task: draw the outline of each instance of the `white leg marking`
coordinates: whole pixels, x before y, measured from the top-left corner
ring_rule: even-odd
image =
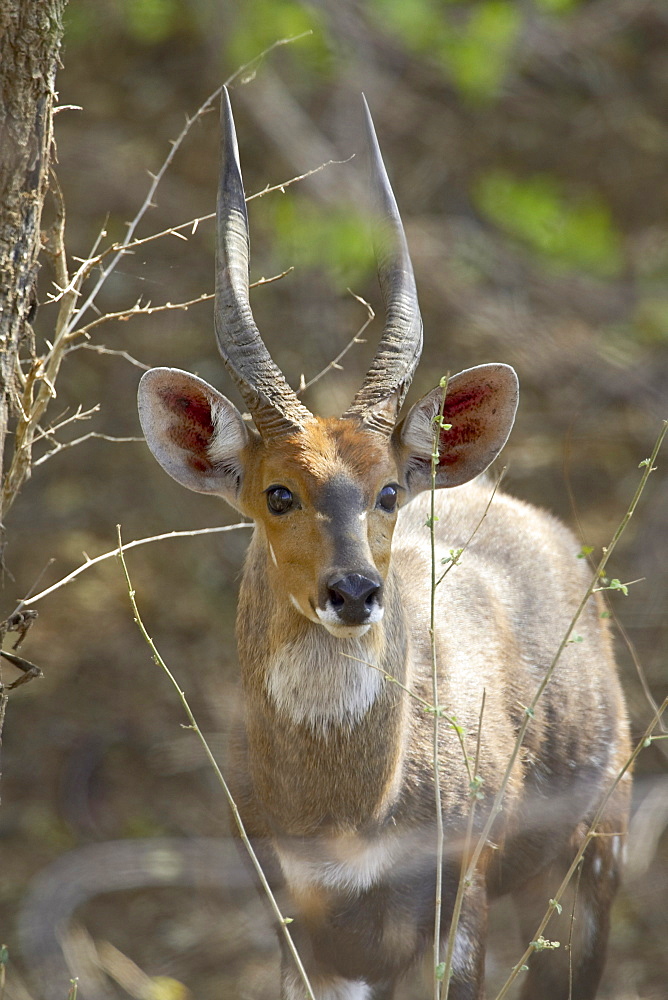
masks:
[[[463,975],[467,970],[470,964],[472,948],[473,942],[466,928],[460,923],[456,932],[452,957],[452,971],[457,975]]]
[[[297,890],[317,886],[355,892],[364,891],[380,880],[394,865],[396,857],[396,837],[392,835],[369,841],[353,835],[337,837],[305,845],[300,853],[291,846],[276,848],[282,870],[288,886]]]
[[[318,1000],[371,1000],[372,991],[368,984],[362,980],[350,980],[337,977],[311,980],[311,984]],[[302,980],[291,971],[283,980],[283,995],[286,1000],[305,1000],[306,994]]]

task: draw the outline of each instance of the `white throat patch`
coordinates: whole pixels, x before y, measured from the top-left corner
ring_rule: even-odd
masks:
[[[295,724],[309,724],[316,730],[326,731],[331,725],[352,725],[358,722],[372,706],[384,682],[383,674],[367,664],[378,664],[378,643],[368,635],[358,638],[335,638],[319,627],[307,631],[302,637],[283,646],[269,662],[267,674],[267,692],[279,711],[286,714]]]

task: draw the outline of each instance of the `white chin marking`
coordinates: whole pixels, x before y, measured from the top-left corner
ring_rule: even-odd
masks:
[[[341,638],[357,638],[364,635],[372,625],[381,621],[384,614],[384,608],[375,606],[370,613],[366,622],[356,625],[345,623],[341,621],[336,611],[329,607],[323,608],[314,608],[318,619],[331,635]]]
[[[321,619],[321,622],[327,631],[332,635],[339,638],[357,638],[362,636],[371,628],[371,623],[367,623],[360,625],[354,625],[338,624]],[[318,608],[316,612],[320,616]]]

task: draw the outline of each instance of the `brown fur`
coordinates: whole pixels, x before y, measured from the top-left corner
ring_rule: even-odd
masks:
[[[286,887],[292,934],[322,1000],[390,1000],[396,984],[428,949],[433,933],[436,859],[432,715],[403,688],[432,703],[430,612],[431,550],[428,528],[432,419],[442,395],[431,393],[417,404],[390,438],[364,427],[361,418],[309,419],[300,431],[266,441],[247,429],[234,407],[211,387],[184,373],[160,369],[147,373],[140,407],[148,441],[167,471],[191,488],[219,493],[256,522],[240,588],[237,629],[245,714],[233,741],[232,784],[240,813],[275,889]],[[483,798],[476,803],[474,834],[479,834],[512,753],[525,710],[549,667],[586,587],[586,572],[572,535],[549,515],[498,494],[483,520],[491,489],[479,483],[436,493],[437,568],[457,548],[466,551],[437,588],[435,604],[439,703],[461,728],[469,762],[478,754]],[[567,645],[532,719],[506,788],[503,807],[464,899],[454,954],[450,1000],[482,1000],[487,904],[500,893],[512,893],[518,902],[525,935],[531,935],[567,869],[586,828],[629,751],[626,717],[600,601],[591,600],[576,628],[583,641]],[[570,923],[562,916],[550,931],[563,948],[534,956],[524,980],[523,1000],[567,1000],[572,974],[572,1000],[592,1000],[601,974],[612,900],[619,876],[630,785],[625,780],[610,801],[569,903],[575,915],[572,951],[564,950]],[[452,434],[440,433],[436,485],[457,485],[482,471],[504,442],[514,410],[511,378],[502,366],[485,366],[452,379]],[[443,930],[447,932],[465,851],[464,833],[471,805],[470,781],[458,737],[445,718],[440,720],[439,743],[445,847],[443,857]],[[344,622],[334,584],[340,578],[373,582],[375,589]],[[303,996],[288,955],[282,970],[282,1000]],[[274,487],[292,496],[285,512],[273,513],[267,499]],[[397,511],[380,503],[388,487],[398,495]]]
[[[324,733],[282,717],[267,698],[265,685],[273,650],[299,630],[320,632],[323,661],[336,641],[285,603],[285,590],[266,550],[270,538],[280,567],[290,564],[292,550],[300,553],[299,572],[311,579],[329,550],[317,522],[306,518],[298,539],[285,542],[286,524],[275,525],[265,511],[253,510],[259,526],[249,552],[240,596],[239,647],[247,704],[245,726],[235,757],[240,791],[255,800],[248,817],[252,833],[282,843],[321,841],[322,850],[342,832],[371,840],[399,827],[395,874],[403,866],[427,865],[426,890],[433,884],[433,854],[422,845],[433,843],[432,718],[395,686],[388,683],[359,726],[333,726]],[[499,495],[480,530],[438,591],[438,655],[442,703],[465,728],[469,757],[474,758],[483,694],[487,695],[481,733],[479,772],[484,780],[484,803],[477,809],[480,822],[498,787],[524,711],[558,646],[586,585],[575,541],[553,518]],[[485,923],[485,894],[514,891],[520,899],[537,881],[554,892],[573,849],[573,831],[587,821],[628,750],[626,724],[606,627],[594,600],[577,628],[584,643],[567,647],[528,732],[522,756],[514,768],[495,840],[505,850],[491,853],[480,871],[480,887],[464,917],[473,930]],[[432,701],[428,625],[430,565],[426,494],[403,512],[389,570],[390,533],[369,528],[366,540],[385,577],[386,617],[371,631],[382,633],[380,666],[426,699]],[[290,441],[283,457],[273,452],[254,474],[291,483],[307,498],[316,484],[342,471],[360,478],[361,492],[371,497],[384,481],[401,477],[392,455],[345,421],[310,426],[294,451]],[[297,918],[295,931],[319,976],[334,960],[319,937],[334,938],[343,912],[348,924],[333,972],[355,978],[362,968],[344,958],[352,928],[368,918],[364,892],[355,911],[335,891],[310,887],[303,927]],[[415,960],[430,936],[431,908],[402,920],[395,904],[383,900],[382,880],[378,905],[384,907],[380,945],[367,950],[366,983],[390,981]],[[470,798],[461,750],[452,729],[440,723],[444,818],[448,832],[446,859],[455,881]],[[489,488],[477,485],[437,496],[439,553],[465,545],[488,501]],[[481,996],[482,950],[453,980],[452,997]],[[584,958],[579,997],[593,996],[601,967],[605,933],[600,934],[595,962]],[[525,989],[525,996],[560,996],[541,992],[543,979],[552,983],[551,953],[537,961]],[[626,791],[610,806],[609,828],[624,834]],[[401,925],[407,940],[422,944],[396,950]],[[608,888],[597,904],[607,914]],[[444,904],[445,926],[452,898]]]

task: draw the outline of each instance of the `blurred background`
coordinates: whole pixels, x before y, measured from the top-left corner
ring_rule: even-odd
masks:
[[[247,192],[252,194],[360,150],[360,91],[367,95],[407,231],[425,323],[425,348],[410,399],[432,388],[443,374],[488,361],[506,361],[519,371],[522,406],[505,454],[506,490],[556,512],[598,556],[623,516],[668,410],[668,8],[663,0],[243,0],[90,0],[69,6],[58,89],[63,110],[56,116],[57,174],[66,201],[69,260],[86,257],[104,227],[103,245],[122,237],[186,120],[236,70],[232,94]],[[38,603],[39,617],[21,650],[45,675],[11,694],[3,736],[0,937],[9,950],[5,996],[14,1000],[64,1000],[76,973],[81,997],[220,1000],[277,997],[277,951],[267,916],[227,843],[227,807],[174,695],[135,628],[119,563],[111,558]],[[350,341],[367,316],[351,291],[382,312],[366,229],[355,206],[358,166],[352,158],[250,204],[254,278],[291,273],[251,293],[256,320],[275,359],[294,386],[319,374]],[[222,502],[186,492],[161,471],[144,445],[92,439],[40,463],[10,513],[2,617],[30,590],[42,590],[90,557],[114,548],[119,522],[124,540],[239,521]],[[234,628],[237,583],[249,529],[151,544],[127,555],[144,620],[223,765],[226,732],[237,710]],[[49,419],[101,405],[89,422],[64,428],[59,437],[140,435],[134,394],[142,366],[169,365],[194,371],[237,399],[214,349],[211,302],[101,325],[65,360]],[[609,960],[601,996],[610,1000],[668,997],[668,790],[665,743],[656,740],[639,758],[627,880],[616,904]],[[639,583],[612,598],[620,666],[636,737],[666,692],[668,633],[668,450],[664,452],[610,567],[610,576]],[[123,258],[95,300],[99,314],[193,299],[213,290],[214,227],[207,221],[142,246]],[[217,112],[198,118],[173,159],[137,232],[146,236],[214,211],[217,179]],[[342,411],[362,378],[382,324],[378,321],[303,398],[321,415]],[[506,931],[513,917],[502,905],[489,964],[492,984],[501,982],[521,951]],[[43,303],[37,318],[37,335],[49,340],[56,310]],[[40,298],[45,303],[54,275],[44,260]],[[306,33],[304,37],[255,58],[272,43]]]

